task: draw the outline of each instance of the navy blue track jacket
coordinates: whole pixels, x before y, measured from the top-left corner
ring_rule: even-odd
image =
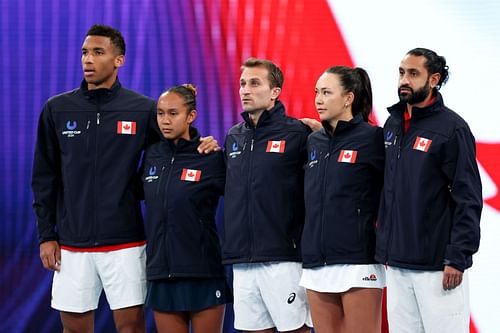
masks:
[[[475,140],[466,122],[454,112],[444,105],[442,97],[438,92],[435,102],[429,106],[422,108],[413,107],[411,121],[407,133],[403,134],[405,103],[400,102],[389,108],[390,115],[384,127],[384,135],[386,150],[385,179],[379,217],[379,225],[377,233],[376,260],[397,267],[420,270],[443,270],[445,264],[463,271],[472,265],[472,255],[479,249],[480,229],[479,225],[482,206],[482,193],[481,182],[476,160]]]
[[[144,188],[147,211],[146,232],[148,241],[147,248],[147,274],[148,280],[162,279],[172,277],[197,277],[204,278],[224,276],[224,269],[221,260],[221,250],[215,222],[215,215],[220,196],[223,194],[225,181],[225,163],[222,151],[200,156],[197,150],[200,138],[197,129],[190,127],[191,142],[180,138],[176,146],[171,140],[165,140],[150,147],[146,151],[143,175]]]
[[[375,264],[375,226],[383,180],[384,156],[384,145],[382,128],[373,126],[362,120],[363,115],[359,114],[349,122],[339,121],[332,135],[330,125],[324,122],[324,128],[310,135],[307,144],[309,160],[305,168],[305,196],[306,218],[302,239],[303,268],[307,268],[332,264]]]
[[[37,138],[33,166],[32,185],[39,243],[56,239],[63,245],[84,248],[120,244],[145,240],[140,205],[142,190],[138,168],[140,158],[147,141],[159,140],[154,118],[155,102],[151,99],[121,87],[118,79],[110,89],[87,90],[87,83],[83,80],[80,88],[51,98],[45,105],[39,119]]]
[[[264,111],[255,127],[245,112],[241,114],[245,121],[231,128],[225,140],[225,150],[227,170],[224,207],[225,211],[223,258],[225,264],[253,262],[280,261],[301,261],[300,240],[304,222],[303,177],[303,166],[307,159],[306,142],[309,129],[299,121],[286,116],[283,104],[279,101],[270,111]]]

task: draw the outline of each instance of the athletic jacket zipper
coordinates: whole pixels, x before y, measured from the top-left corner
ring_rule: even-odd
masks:
[[[253,260],[253,256],[255,252],[255,247],[253,233],[253,198],[251,188],[253,173],[253,151],[254,145],[256,128],[252,129],[252,136],[250,144],[249,157],[249,165],[247,187],[247,197],[249,198],[248,203],[248,232],[250,240],[250,252],[249,261],[252,262]]]
[[[329,140],[328,151],[324,158],[324,162],[323,165],[321,178],[322,184],[322,189],[320,205],[320,210],[321,214],[320,218],[321,226],[321,237],[320,241],[323,260],[323,264],[327,266],[326,259],[326,249],[324,237],[325,232],[324,231],[325,226],[324,215],[324,203],[327,184],[326,172],[328,167],[330,154],[332,148],[332,144],[333,138]],[[321,158],[321,151],[320,153],[320,160]]]
[[[98,234],[98,207],[99,195],[100,191],[98,187],[99,183],[98,168],[98,153],[99,145],[98,147],[99,136],[100,114],[101,110],[100,105],[101,107],[101,99],[99,95],[97,98],[97,103],[96,126],[95,136],[94,169],[94,188],[95,192],[94,197],[94,216],[93,231],[92,235],[93,239],[92,243],[96,246],[100,245],[99,244],[96,239]]]
[[[164,206],[163,208],[164,214],[163,214],[165,218],[163,222],[163,226],[165,235],[165,242],[167,250],[166,257],[167,264],[168,270],[168,277],[172,277],[171,270],[170,250],[169,252],[168,249],[169,244],[168,237],[168,218],[167,220],[168,212],[168,195],[165,195]],[[175,151],[174,151],[170,161],[169,169],[167,175],[167,177],[164,188],[165,193],[167,193],[173,168],[173,165],[175,161]]]

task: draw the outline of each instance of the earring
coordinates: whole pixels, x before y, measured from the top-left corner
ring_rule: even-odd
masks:
[[[348,106],[347,102],[346,104],[345,102],[344,107],[347,108]]]

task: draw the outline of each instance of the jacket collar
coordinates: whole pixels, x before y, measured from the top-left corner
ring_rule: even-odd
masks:
[[[412,119],[418,119],[427,117],[432,115],[435,113],[440,111],[444,106],[442,95],[437,91],[436,97],[433,103],[424,107],[420,108],[413,105],[412,112]],[[400,101],[387,109],[391,115],[401,119],[403,119],[403,114],[405,111],[407,106],[405,102]]]
[[[337,126],[334,130],[331,125],[326,121],[322,121],[323,128],[321,130],[324,134],[330,137],[340,135],[348,131],[357,125],[364,121],[361,113],[358,113],[358,114],[348,121],[340,120],[337,122]]]
[[[281,101],[278,100],[273,108],[269,110],[265,110],[261,115],[255,128],[259,128],[270,124],[274,122],[274,120],[284,117],[286,115],[284,106]],[[247,112],[242,112],[241,115],[245,122],[246,127],[250,128],[254,128],[253,122],[251,120]]]
[[[200,136],[199,132],[196,128],[191,126],[189,130],[190,137],[191,139],[190,140],[186,140],[182,138],[178,140],[177,145],[176,145],[173,140],[163,138],[164,144],[168,145],[169,146],[171,150],[178,152],[186,152],[197,151],[197,148],[200,143]]]
[[[112,99],[118,92],[121,88],[121,84],[117,78],[113,84],[111,88],[102,88],[91,90],[88,89],[88,83],[83,79],[81,83],[80,88],[84,95],[87,100],[92,101],[106,102]]]

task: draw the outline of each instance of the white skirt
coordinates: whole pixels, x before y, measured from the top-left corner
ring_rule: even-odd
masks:
[[[306,268],[302,270],[302,274],[300,282],[300,286],[319,292],[327,292],[338,293],[347,291],[352,288],[378,288],[382,289],[386,286],[385,269],[384,265],[380,264],[334,264],[312,268]]]

